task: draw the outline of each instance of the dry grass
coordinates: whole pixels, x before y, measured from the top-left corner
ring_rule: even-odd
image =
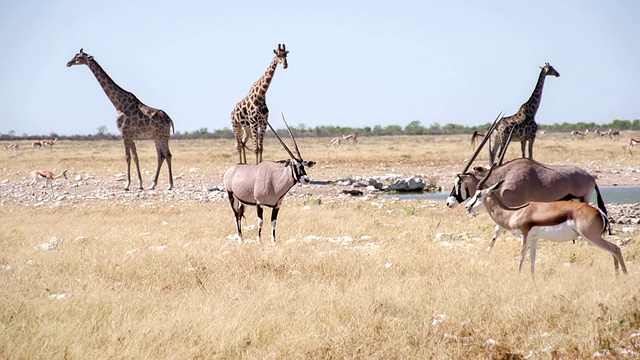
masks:
[[[575,245],[540,243],[536,280],[517,272],[519,244],[512,236],[498,242],[491,253],[485,251],[493,226],[486,214],[472,218],[459,209],[448,209],[442,204],[419,200],[407,201],[323,197],[319,205],[315,197],[287,197],[279,218],[277,247],[252,243],[241,246],[227,237],[235,232],[228,202],[160,203],[150,207],[135,201],[128,206],[99,202],[83,206],[68,205],[35,207],[20,205],[0,205],[0,265],[11,265],[11,270],[0,270],[0,357],[5,358],[437,358],[590,358],[597,352],[612,357],[637,357],[640,352],[640,283],[635,261],[639,253],[637,235],[624,250],[630,276],[614,276],[612,256],[581,241]],[[316,180],[390,173],[421,173],[434,178],[450,176],[471,153],[467,136],[435,137],[363,138],[360,144],[326,151],[327,139],[299,139],[303,157],[320,163],[308,173]],[[18,153],[2,152],[2,180],[22,181],[27,172],[36,168],[69,168],[71,174],[89,171],[108,182],[125,169],[122,146],[118,142],[62,143],[51,152],[26,149]],[[631,158],[624,153],[625,140],[614,142],[597,139],[571,141],[548,135],[537,142],[536,155],[542,161],[616,168]],[[220,185],[222,172],[236,160],[232,141],[172,141],[176,175],[194,168],[213,185]],[[140,142],[141,166],[153,172],[156,159],[151,142]],[[271,139],[265,146],[265,159],[282,158],[284,154]],[[54,237],[62,239],[55,250],[45,251],[34,248]],[[255,211],[249,210],[245,224],[256,224]],[[166,187],[166,169],[161,173],[159,187]],[[247,230],[246,235],[254,238],[256,230]],[[152,175],[143,175],[147,187]]]

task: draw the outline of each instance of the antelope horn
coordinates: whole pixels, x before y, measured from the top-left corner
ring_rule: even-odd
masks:
[[[274,128],[273,130],[273,128],[269,122],[267,120],[267,124],[272,131],[283,147],[293,160],[295,157],[283,141],[278,134]]]
[[[297,143],[287,123],[283,113],[281,111],[281,113],[283,120],[284,121],[291,138],[293,141],[295,150],[296,150],[299,159],[302,159]]]
[[[511,141],[512,136],[515,129],[515,126],[513,126],[510,131],[509,135],[505,144],[503,144],[503,146],[499,155],[499,159],[498,164],[501,165],[503,164],[503,160],[506,154],[507,149]]]
[[[478,155],[482,149],[483,147],[491,136],[492,133],[502,118],[502,111],[495,120],[494,122],[487,132],[484,139],[483,140],[469,161],[465,166],[461,173],[463,174],[466,173],[469,168]]]

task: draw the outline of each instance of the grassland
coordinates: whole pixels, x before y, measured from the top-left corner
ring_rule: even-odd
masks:
[[[583,242],[539,245],[535,281],[527,272],[517,273],[519,242],[510,235],[499,241],[491,252],[485,251],[494,226],[486,213],[476,217],[431,201],[343,197],[330,187],[299,186],[286,198],[278,220],[278,245],[248,243],[240,247],[231,236],[235,231],[229,206],[221,193],[206,190],[221,185],[222,172],[237,160],[232,141],[171,141],[176,190],[166,192],[166,168],[161,172],[158,190],[124,193],[114,174],[125,172],[123,150],[120,142],[63,142],[41,152],[21,144],[22,152],[0,152],[0,219],[0,357],[16,359],[267,358],[370,358],[463,359],[472,358],[517,359],[636,358],[640,355],[639,230],[611,239],[621,241],[630,276],[615,276],[612,256]],[[419,176],[446,187],[472,151],[466,136],[362,138],[360,144],[327,150],[328,139],[298,139],[303,158],[319,162],[308,174],[316,181],[396,173]],[[534,156],[545,163],[575,163],[598,175],[600,183],[632,185],[636,160],[626,152],[626,142],[603,139],[570,140],[566,135],[552,134],[537,140]],[[32,196],[25,176],[35,169],[69,169],[69,182],[58,180],[54,198]],[[156,160],[152,142],[140,142],[139,149],[145,187],[149,187]],[[264,159],[279,159],[286,155],[272,138],[267,140]],[[244,222],[247,237],[255,238],[255,212],[250,209]],[[512,146],[510,158],[520,151]]]

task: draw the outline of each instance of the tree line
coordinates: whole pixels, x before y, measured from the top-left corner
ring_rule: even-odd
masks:
[[[490,127],[491,123],[478,126],[468,126],[456,124],[440,125],[437,121],[428,126],[423,126],[421,121],[415,120],[403,127],[399,125],[390,125],[386,126],[376,125],[372,127],[367,126],[360,128],[325,125],[312,128],[302,124],[290,128],[295,137],[333,137],[345,134],[356,133],[359,137],[376,136],[409,135],[435,135],[470,134],[477,130],[485,131]],[[573,130],[582,130],[589,129],[593,132],[597,129],[605,131],[611,128],[619,131],[632,130],[640,131],[640,119],[630,120],[616,119],[609,123],[601,124],[580,122],[576,123],[559,123],[548,125],[539,124],[539,128],[551,133],[556,132],[569,132]],[[47,135],[33,135],[27,134],[17,135],[14,130],[0,136],[1,141],[53,139],[57,138],[61,140],[119,140],[121,135],[109,133],[107,126],[101,125],[95,134],[77,135],[60,135],[54,132]],[[208,127],[192,131],[176,131],[171,138],[178,139],[214,139],[225,138],[230,139],[234,138],[233,129],[227,128],[209,131]],[[286,130],[278,130],[279,133],[286,132]]]

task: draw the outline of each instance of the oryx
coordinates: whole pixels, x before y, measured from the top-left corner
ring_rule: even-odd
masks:
[[[465,208],[470,212],[484,207],[499,228],[509,230],[521,236],[522,245],[519,271],[521,271],[526,255],[526,250],[530,247],[531,273],[534,277],[537,240],[543,239],[561,242],[574,240],[579,236],[594,245],[612,254],[614,259],[614,265],[617,274],[620,265],[626,275],[627,271],[620,248],[614,244],[603,239],[602,235],[608,227],[608,218],[604,212],[587,204],[566,201],[544,202],[528,202],[517,207],[507,206],[498,192],[505,182],[503,179],[487,189],[478,189]],[[489,178],[489,174],[481,183],[479,187],[484,187],[485,180]]]
[[[260,243],[261,233],[263,222],[263,206],[272,208],[271,221],[271,243],[276,244],[275,233],[276,221],[280,206],[285,195],[296,183],[309,184],[309,179],[305,171],[305,167],[312,167],[316,162],[303,160],[294,137],[283,115],[283,119],[294,145],[297,157],[288,148],[268,121],[267,124],[276,136],[280,143],[289,155],[291,159],[274,162],[270,161],[264,161],[256,165],[238,164],[227,170],[224,175],[224,185],[227,191],[229,200],[234,213],[239,243],[243,244],[241,222],[246,206],[257,206],[258,228],[257,242]]]

